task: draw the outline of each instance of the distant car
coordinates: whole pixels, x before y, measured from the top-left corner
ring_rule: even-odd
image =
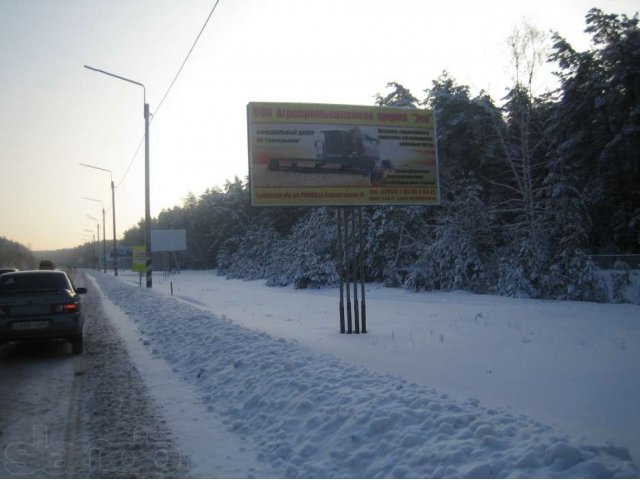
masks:
[[[81,354],[83,349],[83,327],[84,321],[80,295],[87,292],[86,288],[76,288],[69,276],[63,271],[53,271],[33,270],[6,273],[0,276],[0,343],[15,341],[49,338],[64,338],[71,342],[72,354]]]
[[[18,269],[14,268],[8,268],[2,267],[4,268],[0,268],[0,275],[4,274],[5,273],[9,273],[18,271]]]
[[[50,260],[41,260],[39,264],[39,269],[42,270],[54,270],[55,268],[54,262]]]

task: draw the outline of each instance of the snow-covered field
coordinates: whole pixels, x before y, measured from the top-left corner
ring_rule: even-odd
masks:
[[[170,366],[178,382],[188,385],[200,403],[182,408],[186,417],[207,412],[212,418],[192,426],[191,443],[179,432],[186,455],[203,449],[201,438],[210,438],[213,449],[227,428],[252,446],[247,453],[265,467],[254,471],[288,477],[519,476],[529,477],[610,476],[637,477],[640,460],[640,338],[640,306],[527,300],[463,293],[415,293],[369,285],[367,291],[368,334],[343,336],[338,333],[338,289],[304,290],[265,287],[264,283],[227,280],[208,270],[154,278],[154,289],[139,288],[137,274],[122,272],[118,278],[90,272],[110,300],[139,330],[137,341],[128,343],[134,354],[147,353]],[[190,455],[197,473],[198,456]],[[224,428],[206,427],[220,421]],[[147,364],[140,361],[143,378]]]

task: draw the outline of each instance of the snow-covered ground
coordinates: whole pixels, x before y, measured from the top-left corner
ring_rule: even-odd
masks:
[[[150,372],[134,364],[112,316],[106,316],[101,296],[94,284],[78,275],[75,280],[80,285],[89,287],[89,292],[81,298],[84,311],[84,354],[72,356],[70,343],[57,339],[34,342],[16,342],[0,345],[0,478],[169,478],[184,477],[193,470],[188,456],[175,446],[173,429],[166,427],[166,406],[149,394],[145,384]]]
[[[177,382],[187,385],[200,403],[182,407],[185,417],[212,416],[175,433],[190,457],[196,474],[213,477],[217,473],[198,470],[198,457],[207,456],[201,439],[209,437],[212,450],[219,449],[225,428],[247,440],[244,456],[257,460],[255,474],[295,477],[509,476],[544,477],[639,476],[635,465],[640,464],[640,417],[640,307],[636,305],[527,300],[463,293],[415,293],[369,285],[367,289],[367,335],[338,334],[338,289],[304,290],[265,287],[264,283],[227,280],[210,271],[154,277],[154,289],[139,288],[137,274],[122,272],[118,278],[90,272],[112,304],[111,313],[130,320],[140,332],[128,343],[135,359],[148,354],[171,367]],[[145,370],[151,363],[140,361],[143,378],[154,376]]]

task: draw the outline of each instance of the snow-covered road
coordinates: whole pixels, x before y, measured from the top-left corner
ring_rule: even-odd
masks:
[[[122,333],[143,377],[176,437],[176,443],[191,460],[191,475],[216,476],[206,465],[207,457],[214,457],[229,469],[243,458],[250,468],[242,476],[328,477],[490,477],[494,476],[561,477],[639,476],[625,445],[595,444],[564,433],[518,411],[486,405],[475,398],[452,396],[436,383],[429,385],[409,381],[401,375],[373,370],[312,348],[301,342],[240,325],[251,319],[226,317],[207,310],[194,291],[181,291],[182,300],[136,286],[132,278],[92,274],[111,304],[107,309],[111,318],[119,317]],[[524,347],[536,341],[536,328],[521,330],[519,312],[514,313],[511,327]],[[410,340],[420,349],[451,341],[436,331],[435,338],[422,339],[418,331]],[[304,318],[288,316],[276,319],[277,324],[299,329]],[[622,350],[633,352],[623,360],[612,358],[622,368],[635,359],[636,346],[626,342]],[[186,397],[166,395],[178,385],[185,386]],[[628,335],[636,335],[635,325],[624,328],[625,322],[613,322]],[[495,322],[494,318],[486,314],[470,319],[476,323]],[[403,349],[388,351],[380,347],[381,355],[398,357]],[[164,386],[156,370],[172,371]],[[250,293],[244,296],[247,305],[262,301]],[[541,312],[549,309],[548,303],[535,304]],[[491,311],[491,297],[480,309]],[[564,327],[554,332],[562,343]],[[288,289],[290,305],[297,294]],[[630,385],[628,392],[636,396],[635,386]],[[583,336],[582,342],[592,342],[591,336]],[[191,405],[179,399],[195,398]],[[317,334],[317,324],[308,327]],[[239,282],[228,284],[241,289]],[[630,336],[619,341],[630,342]],[[267,317],[277,313],[264,312]]]
[[[66,458],[65,442],[69,440],[67,418],[72,402],[71,394],[77,357],[70,355],[69,345],[65,342],[52,341],[39,344],[11,344],[0,348],[0,478],[10,478],[22,476],[49,476],[57,473],[53,455],[33,455],[37,451],[44,452],[53,446],[57,458]]]
[[[79,356],[71,356],[68,342],[56,341],[10,344],[0,348],[0,478],[76,477],[81,478],[179,477],[186,475],[190,467],[189,457],[174,444],[171,432],[145,387],[139,372],[131,360],[124,342],[109,318],[105,316],[99,291],[88,281],[89,293],[82,298],[85,315],[85,352]],[[77,278],[76,283],[82,285],[86,282]]]

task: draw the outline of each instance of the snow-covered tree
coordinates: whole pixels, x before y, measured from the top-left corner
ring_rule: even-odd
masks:
[[[560,65],[561,98],[557,105],[554,128],[560,139],[560,153],[577,178],[576,186],[582,193],[593,221],[593,228],[590,234],[590,243],[593,248],[609,252],[630,250],[637,247],[640,225],[632,221],[635,212],[640,206],[640,129],[640,87],[638,67],[640,63],[640,33],[637,14],[631,18],[624,15],[606,14],[598,9],[591,9],[586,18],[586,31],[592,35],[593,48],[585,52],[576,52],[567,41],[558,34],[553,35],[554,45],[552,59]]]
[[[610,15],[594,8],[587,16],[587,32],[592,35],[593,47],[585,52],[577,52],[558,34],[554,34],[550,59],[557,64],[560,90],[545,95],[534,94],[536,75],[547,52],[544,35],[525,23],[508,39],[514,70],[514,84],[500,105],[483,92],[473,96],[467,86],[457,84],[446,72],[433,82],[423,103],[399,82],[390,82],[385,93],[375,95],[376,105],[410,108],[426,105],[437,113],[441,207],[372,207],[365,209],[366,278],[408,288],[459,289],[543,298],[602,300],[602,289],[588,254],[600,250],[610,253],[637,251],[640,238],[640,131],[640,36],[637,17]],[[251,208],[247,183],[236,179],[223,187],[208,190],[198,198],[190,194],[183,206],[162,212],[155,224],[163,228],[187,228],[188,247],[183,261],[198,268],[218,267],[222,273],[243,278],[267,278],[272,285],[321,286],[337,282],[335,220],[330,209],[278,208]],[[142,224],[124,233],[130,243],[143,236]]]
[[[404,284],[409,289],[450,290],[462,289],[477,292],[486,292],[494,282],[493,261],[495,226],[495,217],[484,203],[481,188],[474,179],[470,178],[459,182],[456,190],[451,197],[452,201],[445,201],[441,207],[437,216],[437,223],[432,228],[432,239],[422,244],[415,263],[410,269]]]
[[[284,242],[280,243],[274,252],[273,267],[268,276],[268,285],[285,285],[292,284],[297,288],[318,287],[337,284],[339,278],[336,265],[335,247],[337,234],[335,216],[330,208],[314,208],[293,227],[291,233]]]
[[[427,233],[427,210],[422,207],[377,207],[369,210],[365,216],[365,249],[367,253],[365,260],[367,271],[367,277],[372,280],[382,281],[389,286],[399,287],[403,285],[409,270],[416,260],[416,254],[423,244]]]
[[[376,96],[376,105],[381,106],[408,108],[416,108],[419,103],[418,99],[404,86],[397,82],[389,82],[386,87],[392,89],[392,91],[383,96],[379,92]]]

